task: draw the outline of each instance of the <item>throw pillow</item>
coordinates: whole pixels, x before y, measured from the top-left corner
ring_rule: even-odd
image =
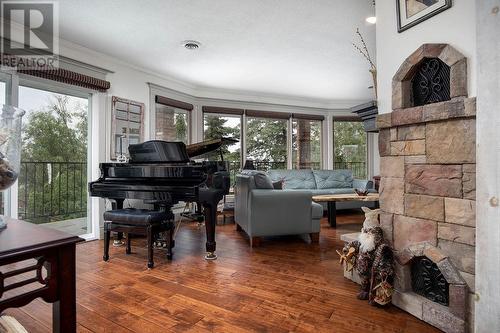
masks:
[[[262,172],[256,172],[254,175],[255,185],[257,189],[274,189],[273,184],[270,178],[266,173]]]
[[[284,186],[284,181],[282,180],[278,180],[280,181],[273,182],[273,188],[277,190],[283,190]]]

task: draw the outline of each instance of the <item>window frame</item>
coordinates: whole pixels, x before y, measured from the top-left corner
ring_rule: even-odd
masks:
[[[240,151],[240,166],[242,167],[244,163],[243,156],[244,156],[243,147],[243,115],[230,114],[216,113],[206,112],[202,112],[202,134],[203,140],[206,140],[205,133],[205,116],[212,116],[228,118],[235,118],[235,119],[239,118],[240,124],[240,133],[239,137]]]
[[[191,111],[190,111],[172,106],[168,106],[160,103],[155,102],[154,107],[154,128],[152,125],[152,138],[156,140],[158,139],[157,136],[157,115],[158,105],[160,105],[167,108],[171,108],[173,110],[174,114],[174,122],[175,120],[175,115],[178,114],[185,114],[186,116],[187,126],[186,143],[184,144],[188,145],[191,144],[192,123],[192,118]]]
[[[292,161],[291,156],[292,141],[291,114],[287,113],[291,116],[287,118],[274,118],[270,116],[263,116],[261,117],[253,115],[249,116],[245,114],[245,131],[244,136],[245,144],[244,159],[243,164],[248,159],[248,155],[247,150],[249,140],[247,139],[248,129],[248,124],[249,120],[255,119],[264,120],[278,121],[282,121],[286,122],[286,128],[287,132],[286,137],[286,151],[285,162],[273,161],[271,162],[284,163],[286,169],[290,170]]]

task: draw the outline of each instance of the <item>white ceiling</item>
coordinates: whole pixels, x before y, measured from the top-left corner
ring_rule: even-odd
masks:
[[[366,61],[353,49],[351,42],[356,39],[355,31],[358,26],[364,35],[370,50],[375,58],[375,27],[366,23],[364,18],[375,15],[372,0],[143,0],[60,0],[60,34],[61,38],[120,59],[127,62],[200,87],[235,90],[245,92],[286,95],[296,97],[335,101],[368,100],[372,98],[372,91],[367,88],[372,84]],[[182,41],[192,39],[202,42],[200,50],[190,51],[181,46]]]

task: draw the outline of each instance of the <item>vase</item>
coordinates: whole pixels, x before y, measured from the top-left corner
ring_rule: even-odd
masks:
[[[378,96],[377,93],[377,70],[374,68],[373,68],[369,70],[372,76],[373,84],[374,93],[375,97],[375,99],[376,101]]]
[[[26,114],[24,110],[8,105],[2,105],[0,116],[0,191],[5,191],[16,182],[20,171],[21,143],[22,117]],[[0,229],[5,228],[6,223],[0,215]]]

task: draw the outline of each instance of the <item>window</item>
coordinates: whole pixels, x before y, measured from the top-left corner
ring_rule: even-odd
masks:
[[[287,169],[287,135],[288,119],[259,118],[253,117],[247,117],[246,145],[246,153],[247,159],[253,160],[256,169],[266,171],[272,169]]]
[[[292,169],[321,169],[321,128],[322,122],[317,120],[299,119],[294,118],[292,124]]]
[[[111,158],[115,159],[121,154],[128,156],[128,146],[131,144],[136,144],[143,141],[143,124],[144,104],[120,98],[113,96],[112,103],[112,110],[113,114],[112,119],[112,135]]]
[[[232,184],[234,184],[235,176],[241,167],[241,139],[240,141],[241,133],[241,116],[234,116],[220,115],[208,113],[204,113],[204,140],[213,139],[218,139],[222,137],[230,137],[238,140],[239,142],[229,145],[224,146],[222,151],[224,160],[225,161],[229,162],[229,168]],[[212,152],[207,158],[209,159],[220,160],[219,152]]]
[[[19,85],[19,107],[26,111],[23,121],[23,128],[21,160],[21,169],[18,181],[18,210],[19,218],[37,224],[41,224],[47,227],[58,229],[77,235],[88,234],[92,233],[92,225],[88,215],[87,170],[88,138],[88,113],[89,99]]]
[[[333,131],[334,141],[334,169],[347,169],[352,170],[354,178],[366,179],[367,175],[367,168],[366,164],[367,154],[367,135],[361,122],[353,121],[334,121]]]
[[[189,112],[185,110],[157,103],[156,106],[156,121],[155,138],[159,140],[170,141],[181,141],[188,145],[190,141],[189,124]]]

